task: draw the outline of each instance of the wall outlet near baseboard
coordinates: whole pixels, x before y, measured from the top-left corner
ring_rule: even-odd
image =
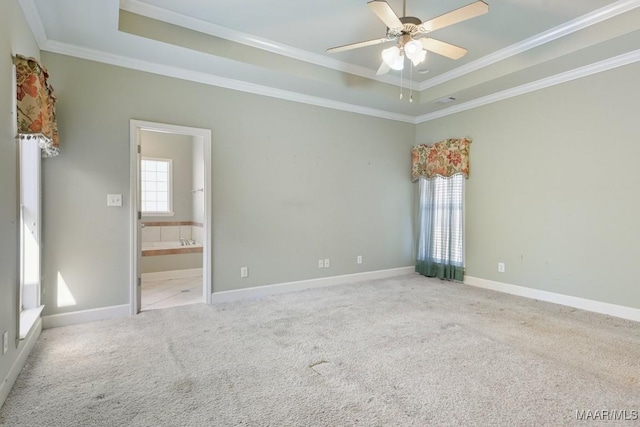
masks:
[[[320,259],[318,261],[318,268],[324,268],[324,260]]]
[[[362,264],[363,260],[361,255],[358,255],[357,258],[357,264]]]
[[[5,331],[3,334],[3,355],[7,353],[9,346],[9,340],[8,331]]]
[[[505,263],[499,262],[498,265],[498,272],[503,273],[505,272]]]
[[[329,268],[330,266],[330,259],[324,259],[324,268]]]
[[[241,278],[245,278],[248,277],[248,267],[241,267],[240,276]]]

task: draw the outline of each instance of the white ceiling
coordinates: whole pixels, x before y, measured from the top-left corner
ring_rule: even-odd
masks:
[[[415,123],[640,60],[640,0],[485,0],[489,5],[489,13],[434,32],[428,36],[469,49],[467,55],[456,61],[433,54],[411,73],[408,68],[402,73],[394,71],[385,76],[374,75],[380,64],[380,51],[389,45],[376,45],[328,55],[325,50],[330,47],[383,37],[387,28],[367,7],[367,0],[335,0],[313,1],[290,0],[250,1],[188,0],[19,0],[41,49],[235,89]],[[407,14],[425,21],[472,2],[468,0],[407,0]],[[402,0],[387,0],[398,16],[402,16]],[[434,102],[449,95],[457,99],[447,105]],[[409,85],[412,90],[413,102],[409,102]]]

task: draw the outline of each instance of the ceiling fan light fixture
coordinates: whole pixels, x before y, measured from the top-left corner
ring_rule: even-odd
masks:
[[[397,46],[394,46],[389,48],[382,51],[382,59],[391,69],[396,70],[402,70],[404,66],[404,58],[401,51]]]
[[[412,58],[410,58],[414,66],[417,66],[425,60],[427,55],[427,51],[423,49],[416,55]]]
[[[412,62],[414,66],[416,66],[426,59],[426,50],[423,49],[422,43],[416,40],[411,40],[404,45],[404,51],[406,55]]]

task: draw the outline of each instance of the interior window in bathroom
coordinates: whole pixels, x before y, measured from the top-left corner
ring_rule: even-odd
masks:
[[[172,201],[171,192],[172,188],[171,181],[172,159],[142,158],[141,163],[141,191],[142,211],[144,214],[163,215],[172,214]]]

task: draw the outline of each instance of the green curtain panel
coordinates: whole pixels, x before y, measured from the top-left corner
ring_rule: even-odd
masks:
[[[464,184],[469,172],[469,149],[470,139],[449,139],[430,146],[422,145],[412,148],[412,176],[419,181],[419,200],[416,272],[429,277],[436,277],[441,279],[462,281],[464,277],[464,229],[463,218]]]
[[[18,129],[18,137],[22,139],[29,139],[34,138],[38,139],[44,157],[53,157],[59,155],[59,143],[55,107],[56,100],[53,88],[48,81],[48,72],[35,59],[17,55],[13,59],[16,70],[17,121]]]

